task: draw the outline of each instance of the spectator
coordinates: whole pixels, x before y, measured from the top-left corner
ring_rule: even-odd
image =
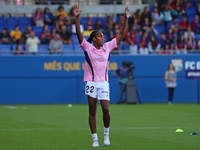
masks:
[[[157,30],[154,28],[154,24],[151,24],[150,28],[147,30],[148,38],[149,39],[151,39],[152,36],[156,37],[154,38],[157,39],[157,37],[158,33],[159,34]]]
[[[178,38],[179,34],[181,34],[178,27],[175,27],[173,30],[173,35],[175,43],[174,41],[175,44]]]
[[[161,13],[160,12],[157,6],[156,8],[155,6],[154,11],[151,16],[152,18],[152,24],[156,25],[157,24],[163,24],[163,14]]]
[[[54,38],[56,34],[56,29],[54,28],[53,27],[50,31],[50,39],[54,39]]]
[[[145,7],[141,17],[141,23],[144,24],[146,19],[147,17],[150,23],[151,21],[151,15],[149,11],[149,8],[147,7]]]
[[[148,48],[150,53],[158,53],[160,50],[161,45],[160,44],[153,35],[152,37],[151,35],[150,40],[148,43]]]
[[[99,31],[103,33],[105,32],[103,27],[101,23],[101,20],[97,20],[95,25],[94,29]]]
[[[146,54],[144,55],[149,54],[149,52],[147,48],[147,34],[148,33],[144,32],[143,33],[140,40],[139,49],[139,53],[142,54]]]
[[[66,26],[64,25],[63,24],[61,28],[61,32],[59,32],[59,34],[63,42],[63,44],[72,44],[71,33],[70,33],[66,30]]]
[[[128,22],[128,26],[131,27],[134,23],[134,21],[136,18],[135,14],[131,14],[133,15],[129,18]]]
[[[191,27],[189,26],[188,25],[187,32],[184,33],[184,37],[187,45],[187,49],[191,51],[189,52],[194,52],[195,48],[196,48],[195,35],[193,31],[191,31]]]
[[[105,34],[107,35],[110,35],[110,33],[113,29],[114,23],[112,17],[113,16],[108,16],[107,18],[106,29],[105,33],[106,32]]]
[[[73,25],[74,23],[75,25],[75,17],[73,11],[73,7],[71,7],[69,15],[69,19]]]
[[[92,21],[92,18],[90,17],[88,17],[88,21],[86,26],[86,30],[92,31],[94,28]]]
[[[22,38],[22,34],[20,30],[18,25],[17,25],[13,28],[15,29],[11,31],[10,36],[13,43],[17,44],[21,43]]]
[[[187,54],[187,44],[183,35],[181,33],[178,37],[177,42],[175,46],[176,54],[182,54],[180,53]]]
[[[50,32],[48,30],[48,25],[46,25],[48,24],[44,25],[42,31],[40,32],[40,36],[41,44],[49,44],[50,38]]]
[[[68,19],[70,18],[68,18],[65,23],[66,27],[66,30],[69,34],[71,38],[72,32],[72,25],[70,20]]]
[[[31,37],[30,36],[31,31],[32,33],[32,26],[27,26],[25,30],[22,35],[22,39],[23,43],[26,43],[27,38]]]
[[[57,17],[61,15],[65,17],[63,18],[68,18],[68,16],[67,12],[64,11],[64,7],[63,6],[59,6],[58,9],[58,10],[55,16]]]
[[[190,35],[191,35],[192,38],[195,39],[195,35],[193,31],[191,31],[191,27],[189,26],[188,25],[187,30],[188,31],[184,32],[184,38],[187,40]]]
[[[118,24],[117,23],[114,27],[114,32],[113,29],[110,33],[110,38],[111,40],[117,37],[120,33],[120,25]],[[110,53],[115,54],[119,54],[119,49],[120,51],[119,45],[117,45],[117,48],[116,48]]]
[[[167,37],[169,41],[172,45],[173,48],[174,46],[174,41],[175,43],[174,38],[173,30],[170,28],[168,30]]]
[[[172,63],[170,63],[167,70],[165,74],[165,77],[166,85],[168,89],[168,103],[169,105],[173,104],[172,102],[174,90],[177,85],[177,75],[175,71],[174,67]]]
[[[63,49],[63,43],[61,39],[60,40],[60,35],[58,34],[56,34],[53,40],[52,38],[49,44],[49,49],[51,54],[54,53],[55,54],[62,53]]]
[[[184,6],[182,2],[180,1],[182,0],[175,0],[171,5],[171,6],[173,9],[174,10],[180,15],[184,14],[185,13],[184,8]]]
[[[182,20],[179,24],[180,26],[180,30],[182,33],[187,30],[188,26],[190,26],[189,21],[188,22],[187,17],[185,13],[183,16],[182,14]]]
[[[3,27],[2,32],[0,35],[0,40],[1,44],[10,44],[11,39],[7,29],[5,27],[4,29]]]
[[[169,9],[169,7],[170,6],[166,5],[163,13],[163,19],[165,23],[166,26],[168,23],[168,22],[172,21],[172,17],[171,12]]]
[[[125,16],[121,15],[119,17],[118,25],[119,23],[120,27],[122,27],[124,22],[124,17]]]
[[[148,31],[150,27],[150,23],[148,18],[146,17],[143,24],[142,25],[142,32],[144,32]]]
[[[134,26],[135,30],[136,35],[137,34],[141,34],[140,35],[142,34],[140,23],[139,25],[138,20],[139,19],[135,18],[132,26]],[[131,27],[131,26],[130,25],[130,27]]]
[[[167,38],[165,33],[162,33],[161,36],[160,45],[161,43],[161,54],[173,54],[173,50],[172,52],[174,44],[175,43],[171,43],[169,39]]]
[[[27,50],[29,54],[37,54],[38,52],[38,48],[40,44],[40,41],[38,37],[36,37],[34,32],[33,31],[30,33],[30,37],[27,39],[26,44],[26,50]]]
[[[141,26],[142,22],[142,11],[139,9],[137,9],[135,13],[135,16],[138,22],[138,24],[140,24]]]
[[[123,94],[126,93],[127,81],[128,81],[129,73],[128,75],[129,70],[127,66],[126,67],[126,62],[124,61],[123,60],[122,67],[118,69],[114,72],[113,73],[115,76],[116,78],[117,76],[120,88],[120,98],[118,104],[125,103],[126,103],[127,99],[126,100],[127,95],[123,101]]]
[[[64,22],[64,17],[61,15],[57,17],[56,24],[56,30],[57,32],[61,32],[61,27],[66,24]]]
[[[177,17],[174,17],[172,22],[170,26],[170,28],[174,30],[174,28],[179,28],[179,25]]]
[[[36,11],[33,16],[33,24],[37,26],[43,26],[44,24],[44,16],[43,16],[41,8],[37,8]]]
[[[14,55],[23,55],[22,48],[23,47],[19,44],[18,46],[17,44],[15,51],[14,50]]]
[[[44,16],[44,24],[50,25],[54,25],[54,21],[55,19],[52,13],[51,13],[49,8],[47,6],[44,10],[44,14],[43,12]]]
[[[191,27],[192,31],[199,34],[200,32],[200,23],[199,16],[196,14],[194,17],[194,19],[191,23]]]
[[[130,45],[130,53],[133,54],[137,54],[137,48],[135,34],[136,36],[135,31],[135,26],[134,25],[131,27],[130,28],[127,32],[126,35],[126,41],[128,41]]]

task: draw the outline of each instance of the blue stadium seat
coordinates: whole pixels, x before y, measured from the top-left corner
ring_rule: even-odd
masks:
[[[73,45],[65,44],[63,44],[63,53],[71,53],[71,55],[74,51],[73,50]]]
[[[32,27],[34,32],[37,37],[41,36],[40,35],[40,31],[41,32],[43,27],[34,26]]]
[[[11,49],[11,45],[7,45],[1,44],[0,45],[1,56],[2,54],[5,55],[3,54],[7,55],[10,55],[12,50]]]
[[[190,16],[194,16],[196,13],[196,8],[194,7],[185,7],[185,13]]]
[[[14,31],[14,27],[16,26],[7,26],[8,32],[9,34],[13,29]]]
[[[151,15],[154,11],[154,7],[150,7],[149,10],[149,11]]]
[[[46,44],[41,44],[38,49],[39,53],[38,51],[38,54],[48,54],[48,45]]]
[[[200,39],[200,34],[195,34],[195,40],[198,46],[198,42]]]
[[[21,26],[19,26],[22,33],[25,31],[27,26],[19,25]]]
[[[81,45],[76,45],[78,44],[72,46],[74,46],[74,51],[76,52],[80,51],[78,52],[82,51],[83,54],[83,51],[81,47],[79,46]]]
[[[7,20],[7,26],[14,26],[18,25],[18,18],[16,17],[8,17]]]
[[[19,26],[26,26],[31,25],[31,18],[27,17],[20,17],[19,20]]]
[[[141,35],[137,35],[135,36],[136,42],[137,46],[138,45],[140,41]]]
[[[129,46],[131,45],[127,44],[123,44],[123,50],[129,50]]]
[[[72,35],[72,43],[76,45],[80,44],[79,43],[77,35]]]
[[[15,50],[17,46],[17,44],[14,44],[11,46],[13,51],[15,51]],[[25,50],[25,45],[21,44],[22,50]]]
[[[194,19],[194,15],[187,15],[189,23],[190,22],[191,23]]]
[[[81,23],[84,27],[84,31],[86,28],[87,23],[88,21],[88,17],[81,17],[80,20],[80,25]]]
[[[0,17],[0,25],[1,27],[5,27],[6,23],[5,25],[5,18],[4,17]]]
[[[69,51],[72,50],[73,52],[73,45],[65,44],[63,44],[63,50]]]
[[[52,28],[56,29],[56,26],[48,26],[48,30],[51,31]]]
[[[165,26],[163,25],[155,25],[155,29],[160,33],[165,33],[166,31]]]
[[[168,23],[166,27],[167,32],[168,30],[171,26],[172,23],[173,25],[173,21],[172,21],[168,22]]]
[[[178,16],[177,20],[179,24],[182,20],[182,16]]]

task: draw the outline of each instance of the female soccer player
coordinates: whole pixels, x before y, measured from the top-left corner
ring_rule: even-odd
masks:
[[[108,72],[109,60],[110,52],[117,47],[117,46],[124,37],[127,29],[127,21],[129,17],[129,10],[127,6],[125,9],[125,20],[123,26],[122,26],[120,34],[110,42],[104,43],[104,36],[102,32],[98,31],[93,31],[90,35],[89,39],[87,41],[81,33],[80,28],[80,19],[79,19],[82,9],[79,9],[79,4],[75,4],[73,8],[73,12],[76,19],[75,18],[76,33],[78,37],[79,43],[83,50],[85,55],[85,65],[84,78],[84,82],[86,82],[85,91],[86,94],[88,99],[89,109],[89,123],[92,134],[93,142],[93,147],[99,147],[99,143],[97,134],[96,125],[96,115],[97,103],[97,99],[100,101],[103,113],[104,131],[104,145],[108,146],[109,145],[110,145],[109,135],[110,121],[109,102],[110,98],[109,93]],[[94,45],[90,44],[93,40]]]

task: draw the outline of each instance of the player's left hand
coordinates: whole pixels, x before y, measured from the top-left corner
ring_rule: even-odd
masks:
[[[129,10],[127,6],[125,9],[125,18],[128,19],[129,17]]]

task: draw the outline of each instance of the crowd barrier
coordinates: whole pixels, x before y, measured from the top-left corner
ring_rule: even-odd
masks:
[[[0,58],[0,104],[50,104],[73,103],[87,103],[87,99],[84,92],[85,83],[83,82],[84,64],[85,61],[84,56],[4,56]],[[132,71],[137,84],[138,93],[143,103],[166,103],[168,98],[167,97],[168,93],[164,79],[165,72],[170,62],[173,62],[177,72],[178,80],[177,79],[178,85],[175,90],[174,102],[180,103],[196,103],[198,100],[198,91],[199,84],[198,79],[200,72],[200,60],[198,55],[189,55],[175,55],[171,56],[167,55],[160,56],[156,55],[142,56],[122,56],[124,55],[118,56],[112,55],[110,60],[109,75],[110,91],[111,103],[115,103],[119,101],[119,96],[120,92],[117,78],[112,73],[118,68],[119,68],[124,60],[133,62],[135,69]]]

